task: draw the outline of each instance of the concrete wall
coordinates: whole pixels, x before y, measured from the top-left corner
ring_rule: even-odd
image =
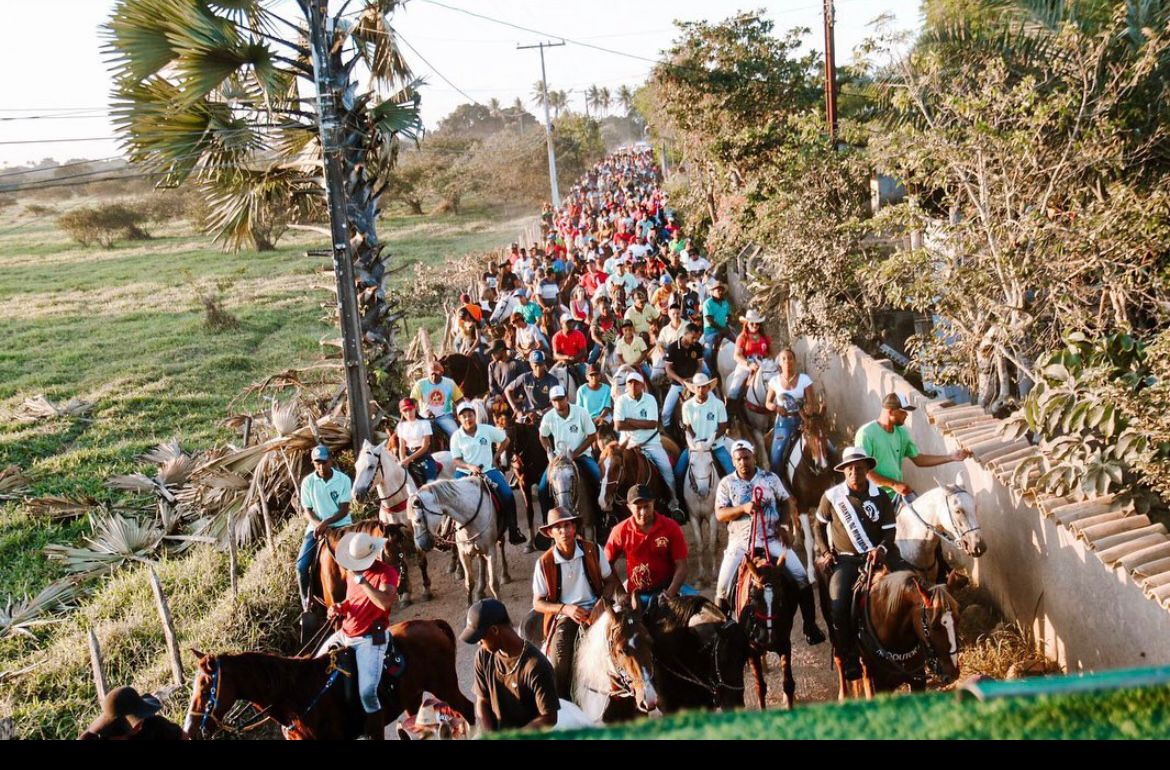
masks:
[[[923,491],[961,476],[961,482],[975,497],[979,519],[988,551],[973,563],[960,555],[955,561],[966,565],[975,581],[987,589],[1007,616],[1032,629],[1048,655],[1071,671],[1170,663],[1170,613],[1148,598],[1122,571],[1109,569],[1078,539],[1032,505],[1016,501],[1011,491],[984,467],[971,460],[924,470],[906,462],[906,482]],[[958,446],[930,423],[922,407],[928,401],[900,376],[854,346],[843,357],[806,339],[797,340],[793,349],[823,390],[837,428],[848,435],[877,415],[882,395],[894,390],[920,406],[905,425],[922,453],[952,453]],[[813,359],[827,361],[827,369],[818,371]]]
[[[1109,569],[1086,544],[1034,506],[1017,500],[1010,489],[979,463],[969,460],[923,470],[906,462],[906,481],[920,491],[961,478],[961,483],[974,495],[980,524],[988,550],[978,561],[959,554],[951,554],[952,563],[962,566],[979,585],[987,589],[1006,616],[1031,629],[1048,656],[1073,671],[1170,663],[1170,613],[1150,598],[1120,569]],[[877,417],[882,396],[893,390],[922,407],[928,401],[902,377],[854,346],[843,356],[816,341],[796,339],[792,346],[800,362],[825,395],[836,433],[852,436],[859,426]],[[933,454],[951,453],[959,446],[933,426],[921,407],[905,423],[921,452]],[[728,281],[731,297],[741,309],[750,305],[750,291],[741,277],[750,266],[742,256],[728,264]],[[773,339],[788,339],[787,328],[773,307],[765,309]]]

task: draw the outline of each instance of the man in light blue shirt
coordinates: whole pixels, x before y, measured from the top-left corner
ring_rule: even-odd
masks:
[[[586,385],[577,390],[576,399],[576,404],[586,410],[596,428],[604,422],[609,422],[613,412],[613,405],[610,386],[602,380],[600,364],[590,363],[586,370]]]
[[[626,378],[626,393],[615,400],[614,417],[620,439],[630,446],[638,448],[657,468],[671,495],[669,506],[672,513],[678,515],[681,511],[674,482],[674,474],[666,451],[662,444],[658,421],[658,405],[653,396],[646,391],[643,375],[632,371]]]
[[[468,475],[483,476],[493,483],[499,496],[502,518],[508,528],[510,541],[514,546],[528,541],[518,528],[514,495],[502,472],[496,467],[495,458],[503,453],[509,443],[509,438],[503,430],[494,426],[478,424],[475,407],[465,400],[455,410],[461,426],[451,437],[450,448],[453,460],[454,477],[458,479]]]
[[[688,441],[702,442],[711,446],[714,459],[722,477],[734,472],[734,465],[722,439],[726,433],[729,421],[725,405],[722,401],[711,394],[713,380],[700,371],[693,378],[690,385],[696,396],[684,402],[682,409],[682,420]],[[689,447],[684,447],[675,466],[674,473],[677,488],[682,489],[689,462]]]
[[[346,474],[333,468],[332,458],[328,447],[322,444],[312,450],[311,457],[315,471],[303,478],[300,487],[300,500],[303,513],[308,522],[296,564],[298,583],[303,607],[307,612],[311,599],[310,570],[316,554],[318,540],[324,537],[330,528],[347,526],[353,523],[349,511],[352,492],[352,482]]]

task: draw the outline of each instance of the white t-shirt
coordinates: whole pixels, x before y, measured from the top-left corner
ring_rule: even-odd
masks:
[[[697,440],[704,441],[714,438],[720,423],[729,422],[725,404],[719,399],[709,393],[705,402],[700,404],[697,397],[689,399],[682,404],[682,422],[691,428]]]
[[[776,394],[776,398],[782,402],[785,395],[787,395],[795,401],[798,407],[803,405],[805,391],[813,382],[810,376],[804,373],[800,373],[797,378],[797,382],[794,388],[790,389],[785,389],[782,384],[783,375],[775,376],[769,383],[769,388]]]
[[[686,326],[686,322],[682,321],[676,329],[668,323],[662,327],[657,336],[656,345],[661,348],[664,352],[668,346],[682,337],[685,332]]]
[[[544,299],[548,300],[555,299],[558,295],[560,290],[556,282],[551,281],[541,282],[539,289],[539,295]]]
[[[696,272],[711,268],[711,263],[706,258],[699,255],[692,257],[685,250],[680,253],[680,264],[689,272]]]
[[[614,404],[614,414],[615,424],[625,419],[649,420],[657,422],[658,418],[658,405],[653,396],[647,391],[643,393],[641,399],[635,401],[630,395],[624,394],[616,398]],[[637,446],[642,445],[661,446],[661,438],[657,428],[648,428],[619,431],[619,437],[624,440],[628,437],[633,444]]]
[[[516,346],[530,352],[543,344],[543,335],[535,325],[531,324],[527,324],[524,328],[515,328],[514,332],[515,334],[514,341]]]
[[[558,452],[563,444],[567,452],[574,452],[580,445],[582,440],[596,433],[596,429],[589,415],[585,409],[575,404],[570,404],[568,417],[562,418],[555,408],[549,410],[542,418],[539,430],[540,436],[551,439]]]
[[[560,566],[561,592],[560,601],[565,604],[579,605],[588,610],[592,608],[598,597],[594,595],[585,572],[583,549],[577,544],[575,553],[571,559],[564,559],[558,550],[554,550],[554,562]],[[548,596],[549,590],[544,574],[544,570],[539,568],[534,570],[532,587],[534,596]],[[610,576],[611,568],[606,558],[604,548],[598,547],[598,553],[600,570],[603,580]]]
[[[422,446],[425,438],[432,435],[432,428],[430,420],[416,419],[410,421],[400,420],[395,429],[396,434],[403,443],[409,452],[413,452]]]

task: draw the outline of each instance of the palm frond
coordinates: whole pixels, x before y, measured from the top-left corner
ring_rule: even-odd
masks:
[[[42,394],[24,400],[13,413],[12,417],[16,422],[27,423],[64,417],[81,417],[87,415],[93,408],[93,403],[74,398],[64,403],[53,403]]]
[[[63,496],[49,495],[28,500],[25,504],[25,508],[31,516],[52,521],[64,521],[74,519],[88,514],[92,511],[101,507],[100,502],[90,496]]]
[[[300,404],[298,399],[294,398],[290,401],[282,404],[277,400],[273,401],[269,414],[269,421],[279,436],[285,436],[294,432],[301,424],[299,417]]]
[[[389,18],[398,2],[369,2],[357,18],[348,27],[340,26],[343,32],[347,29],[359,55],[375,80],[384,85],[388,85],[410,79],[411,71],[398,45],[396,35]]]
[[[21,636],[35,640],[32,629],[59,621],[61,612],[68,608],[78,591],[78,584],[73,578],[52,582],[34,597],[30,598],[26,596],[18,601],[13,596],[0,601],[0,639],[10,636]]]
[[[13,464],[0,471],[0,500],[17,499],[28,490],[31,480],[17,465]]]
[[[44,552],[51,561],[60,562],[65,570],[72,574],[88,576],[109,572],[128,562],[154,563],[152,557],[162,540],[163,531],[152,522],[145,522],[116,513],[106,514],[92,512],[89,516],[92,534],[84,540],[90,547],[78,547],[54,544],[45,547]]]

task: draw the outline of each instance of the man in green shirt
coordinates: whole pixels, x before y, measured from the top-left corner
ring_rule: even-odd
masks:
[[[926,468],[963,460],[971,456],[970,450],[962,449],[947,455],[921,454],[904,426],[910,412],[917,408],[906,402],[897,393],[889,393],[883,399],[879,418],[860,427],[855,436],[854,445],[863,449],[867,455],[876,461],[876,466],[867,474],[870,481],[881,487],[892,497],[896,494],[906,498],[914,495],[913,489],[903,481],[903,460],[908,458],[918,467]]]

